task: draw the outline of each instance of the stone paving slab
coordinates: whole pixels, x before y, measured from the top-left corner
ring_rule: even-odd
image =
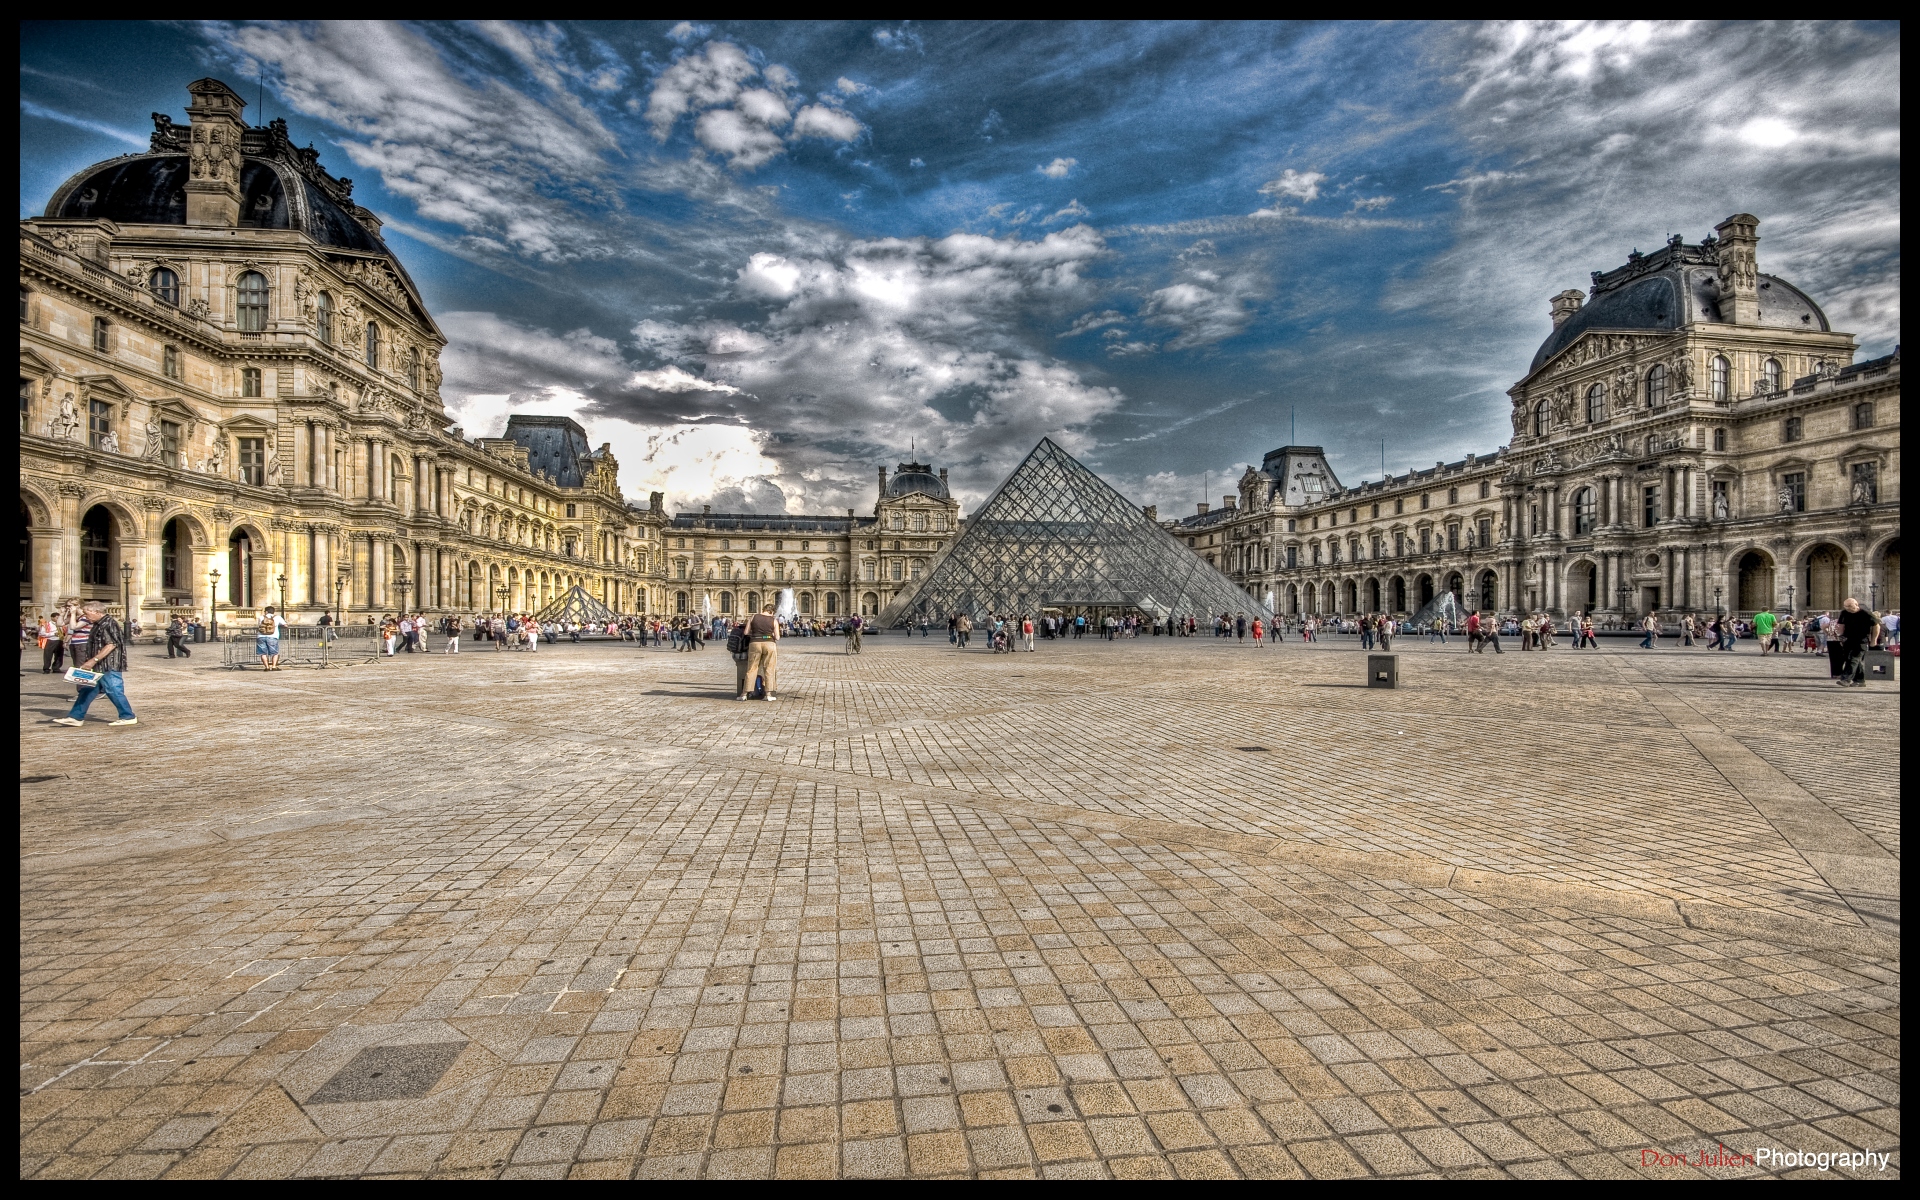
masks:
[[[1064,643],[1009,658],[886,637],[851,659],[828,641],[785,644],[780,704],[733,704],[727,656],[584,645],[267,675],[140,659],[129,678],[140,726],[51,727],[66,687],[39,674],[22,677],[22,776],[62,776],[21,788],[21,1173],[23,1177],[1621,1177],[1821,1173],[1778,1164],[1676,1165],[1714,1147],[1890,1154],[1840,1174],[1899,1175],[1898,690],[1823,690],[1805,661],[1679,652],[1464,656],[1457,647],[1403,646],[1401,691],[1365,690],[1352,643],[1255,648],[1205,639]],[[1818,748],[1872,794],[1809,779],[1801,729],[1830,731]],[[432,1059],[424,1094],[382,1098],[374,1070]]]

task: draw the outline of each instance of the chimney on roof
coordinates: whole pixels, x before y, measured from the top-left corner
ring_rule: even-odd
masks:
[[[1553,324],[1556,329],[1581,309],[1585,297],[1580,291],[1569,289],[1550,298],[1550,308]]]
[[[664,493],[659,491],[654,491],[649,494],[649,511],[654,512],[663,512],[664,508]]]
[[[1153,505],[1148,505],[1143,507],[1143,516],[1149,522],[1157,523],[1157,506]]]
[[[1223,495],[1221,508],[1229,510],[1236,508],[1237,499],[1235,495]]]
[[[239,223],[241,199],[239,180],[242,165],[241,140],[245,125],[242,115],[246,103],[235,91],[220,81],[208,78],[188,84],[192,172],[185,184],[186,202],[186,225],[195,226],[236,227]]]
[[[945,468],[939,468],[938,477],[943,487],[943,489],[946,485],[948,480],[948,470]]]
[[[1757,217],[1743,213],[1731,216],[1715,227],[1718,240],[1715,250],[1721,295],[1720,302],[1721,315],[1729,323],[1745,325],[1756,324],[1758,320],[1757,245]]]
[[[879,495],[884,498],[886,493],[887,481],[887,470],[883,465],[878,468]]]
[[[1202,516],[1206,515],[1209,510],[1208,502],[1202,501],[1197,503],[1197,513]]]
[[[702,513],[704,517],[712,514],[712,508],[711,504],[703,505]]]
[[[855,510],[852,508],[847,508],[847,515],[850,521],[855,517]]]

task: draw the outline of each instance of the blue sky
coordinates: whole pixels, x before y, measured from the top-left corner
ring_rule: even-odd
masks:
[[[629,494],[665,489],[671,505],[805,512],[871,506],[874,469],[913,455],[949,467],[963,502],[983,498],[1041,435],[1052,435],[1132,496],[1183,513],[1289,438],[1324,445],[1347,483],[1419,466],[1502,445],[1510,429],[1506,393],[1548,331],[1547,297],[1680,232],[1693,242],[1737,210],[1760,216],[1762,268],[1806,288],[1871,356],[1899,342],[1899,36],[1895,25],[693,24],[23,24],[21,215],[38,214],[58,182],[90,162],[145,148],[151,111],[181,115],[187,82],[212,73],[250,98],[249,120],[282,117],[377,214],[450,339],[444,397],[470,435],[495,432],[510,411],[571,413],[616,449]]]

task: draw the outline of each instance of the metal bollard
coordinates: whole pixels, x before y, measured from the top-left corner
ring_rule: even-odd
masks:
[[[1367,658],[1368,666],[1367,687],[1372,688],[1383,688],[1392,689],[1397,687],[1397,654],[1369,654]]]

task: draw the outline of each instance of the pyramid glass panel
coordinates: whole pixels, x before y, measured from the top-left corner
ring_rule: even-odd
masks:
[[[565,593],[534,614],[535,619],[543,623],[561,622],[569,619],[579,624],[602,624],[619,619],[619,615],[576,583]]]
[[[882,613],[882,624],[897,626],[964,613],[978,619],[989,614],[1037,614],[1048,608],[1135,609],[1157,619],[1237,613],[1271,619],[1271,612],[1052,441],[1044,438],[971,519],[947,552],[935,561],[922,583]]]

